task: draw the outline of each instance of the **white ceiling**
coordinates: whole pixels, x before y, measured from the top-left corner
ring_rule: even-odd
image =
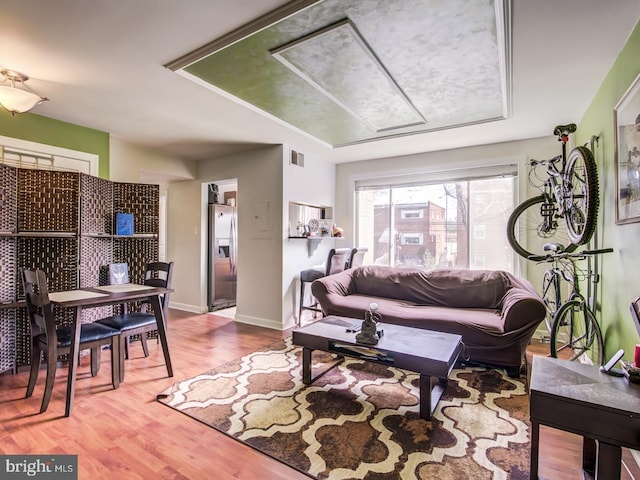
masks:
[[[267,144],[287,143],[303,153],[319,155],[333,163],[422,152],[550,135],[556,124],[579,121],[640,16],[640,0],[512,0],[513,93],[511,117],[507,120],[378,141],[334,149],[265,115],[194,83],[162,66],[288,2],[275,0],[0,0],[0,67],[18,70],[30,76],[29,87],[52,100],[35,108],[34,113],[108,132],[115,138],[170,154],[197,160]]]

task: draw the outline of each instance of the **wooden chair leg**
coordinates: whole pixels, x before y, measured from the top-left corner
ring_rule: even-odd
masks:
[[[301,325],[302,321],[302,313],[304,301],[305,287],[305,282],[301,281],[300,292],[299,314],[298,317],[298,325]]]
[[[129,349],[130,337],[125,334],[121,332],[121,336],[123,336],[125,341],[124,340],[124,344],[121,344],[121,347],[124,348],[124,357],[128,360],[130,357],[129,353]]]
[[[141,335],[141,342],[145,358],[149,356],[149,353],[147,341],[147,333],[145,332],[143,332],[139,335]]]
[[[41,361],[41,353],[40,349],[33,345],[32,346],[31,363],[30,372],[26,394],[24,398],[28,398],[32,396],[37,380],[40,365]]]
[[[119,358],[118,362],[119,370],[119,381],[122,382],[124,381],[125,371],[125,353],[127,349],[126,346],[129,340],[125,334],[121,332],[118,336],[119,350]]]
[[[100,368],[101,360],[101,347],[95,347],[90,350],[91,364],[91,376],[94,377],[98,374]]]
[[[120,382],[120,377],[121,373],[120,368],[121,357],[120,352],[120,335],[112,336],[111,345],[111,366],[112,382],[114,389],[118,389]]]
[[[57,351],[53,348],[49,348],[47,354],[47,372],[44,393],[40,413],[46,412],[49,402],[51,398],[55,379],[57,364]],[[71,362],[69,368],[72,368]]]

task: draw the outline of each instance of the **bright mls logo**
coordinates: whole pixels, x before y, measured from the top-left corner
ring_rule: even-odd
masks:
[[[30,479],[69,480],[78,480],[78,462],[77,455],[0,455],[0,478],[9,480]]]

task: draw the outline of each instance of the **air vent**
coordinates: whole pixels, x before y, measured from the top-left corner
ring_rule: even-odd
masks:
[[[296,151],[295,150],[291,150],[290,164],[300,166],[300,167],[304,167],[304,154]]]

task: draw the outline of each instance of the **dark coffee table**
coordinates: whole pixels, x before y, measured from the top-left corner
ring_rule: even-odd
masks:
[[[292,339],[294,344],[303,347],[303,361],[302,370],[303,382],[308,385],[337,365],[341,359],[319,374],[312,378],[312,351],[317,350],[336,354],[341,357],[347,356],[415,372],[420,374],[420,417],[429,420],[446,387],[450,373],[462,350],[462,337],[458,335],[388,324],[381,324],[384,334],[376,345],[364,345],[356,343],[354,329],[360,328],[363,321],[339,316],[328,316],[323,319],[293,331]]]

